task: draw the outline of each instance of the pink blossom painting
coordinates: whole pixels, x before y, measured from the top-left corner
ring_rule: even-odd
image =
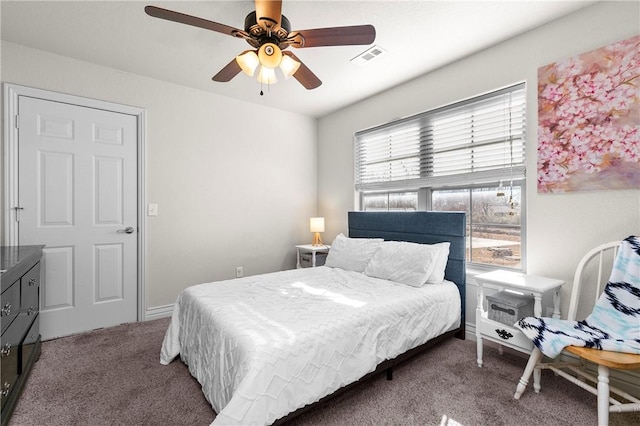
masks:
[[[538,178],[537,185],[539,193],[617,189],[640,189],[640,35],[563,61],[538,68]]]

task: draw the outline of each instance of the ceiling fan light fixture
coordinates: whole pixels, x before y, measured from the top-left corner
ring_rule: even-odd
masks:
[[[300,67],[300,63],[289,56],[283,55],[282,59],[279,66],[285,77],[287,79],[294,75]]]
[[[258,49],[258,57],[262,65],[269,68],[273,69],[279,66],[283,56],[280,48],[276,44],[272,43],[265,43]]]
[[[264,65],[262,65],[259,72],[257,77],[258,81],[264,84],[268,84],[268,85],[277,83],[276,73],[274,68],[267,67]]]
[[[236,61],[244,73],[250,76],[253,76],[258,65],[260,64],[258,56],[253,50],[247,50],[241,54],[236,57]]]

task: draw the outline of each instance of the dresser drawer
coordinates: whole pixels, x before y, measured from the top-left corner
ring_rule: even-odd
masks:
[[[18,280],[2,294],[1,297],[1,304],[0,319],[2,331],[3,333],[17,315],[20,308],[20,285]]]
[[[40,276],[40,263],[38,263],[21,278],[20,289],[21,287],[20,312],[37,312],[39,309],[39,298]]]
[[[20,370],[20,364],[21,360],[20,355],[19,345],[24,333],[24,325],[19,319],[12,323],[2,335],[0,339],[0,365],[1,371],[0,390],[2,391],[1,404],[3,408],[7,399],[17,380]]]

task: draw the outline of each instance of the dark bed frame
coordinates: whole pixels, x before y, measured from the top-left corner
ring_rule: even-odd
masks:
[[[450,242],[450,248],[449,258],[445,271],[445,279],[454,282],[459,289],[461,301],[461,322],[458,328],[445,333],[430,340],[422,345],[408,351],[391,360],[387,360],[378,365],[376,369],[359,380],[344,387],[314,403],[301,408],[276,421],[275,425],[283,424],[314,407],[327,401],[347,390],[368,380],[384,371],[388,380],[392,380],[392,370],[394,366],[426,350],[441,341],[454,336],[460,339],[465,339],[465,297],[466,275],[465,257],[466,245],[466,218],[464,212],[348,212],[349,237],[356,238],[383,238],[390,241],[404,241],[427,244],[433,244],[441,242]]]

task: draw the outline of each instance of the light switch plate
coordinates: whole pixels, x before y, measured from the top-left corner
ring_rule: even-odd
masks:
[[[156,204],[148,204],[148,216],[157,216],[158,214],[158,205]]]

